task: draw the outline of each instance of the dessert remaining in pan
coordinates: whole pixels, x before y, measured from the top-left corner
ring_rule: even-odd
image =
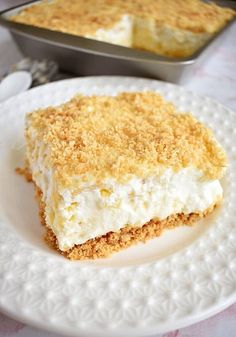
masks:
[[[112,1],[108,0],[74,0],[70,1],[60,0],[55,0],[51,1],[42,1],[25,8],[11,17],[13,21],[85,37],[118,45],[140,49],[171,57],[186,57],[191,55],[201,47],[217,32],[229,21],[230,21],[236,13],[231,9],[220,7],[212,3],[205,3],[199,0],[144,0],[136,0],[132,1],[116,0]]]

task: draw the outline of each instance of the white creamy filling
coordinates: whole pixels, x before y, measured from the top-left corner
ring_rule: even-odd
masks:
[[[110,29],[105,29],[101,28],[97,30],[94,34],[89,34],[85,35],[85,37],[105,42],[119,45],[127,47],[131,47],[132,45],[133,22],[132,17],[128,15],[124,15],[119,22],[118,22]]]
[[[83,190],[78,195],[69,189],[57,190],[56,181],[54,181],[52,173],[46,170],[43,161],[44,146],[39,146],[38,161],[30,163],[33,174],[33,178],[42,191],[46,207],[46,221],[48,226],[52,228],[57,237],[60,250],[66,250],[70,248],[74,245],[84,243],[89,239],[97,237],[112,231],[116,231],[128,225],[140,227],[153,218],[164,219],[170,215],[178,213],[183,213],[188,214],[194,212],[202,212],[222,197],[222,188],[218,180],[207,181],[202,179],[202,172],[193,168],[185,168],[176,173],[169,168],[160,176],[154,176],[144,179],[134,177],[125,184],[121,184],[113,179],[105,180],[102,186],[97,186],[88,183],[83,185]]]

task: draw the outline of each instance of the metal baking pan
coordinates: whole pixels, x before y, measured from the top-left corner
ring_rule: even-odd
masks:
[[[176,83],[180,82],[184,78],[191,75],[194,70],[195,66],[213,53],[214,49],[221,41],[234,20],[230,21],[222,30],[217,33],[201,48],[190,57],[182,58],[171,58],[162,56],[152,53],[102,42],[73,35],[13,22],[9,21],[10,16],[15,14],[26,7],[37,1],[30,1],[25,4],[4,11],[0,13],[0,24],[6,28],[9,29],[15,41],[24,55],[37,59],[44,58],[52,59],[58,63],[61,70],[81,76],[88,75],[124,75],[139,76],[157,78]]]

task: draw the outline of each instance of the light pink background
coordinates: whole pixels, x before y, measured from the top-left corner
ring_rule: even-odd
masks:
[[[215,52],[215,54],[207,59],[203,66],[197,68],[194,74],[191,78],[181,83],[184,87],[202,95],[206,95],[216,99],[226,106],[236,111],[236,22],[231,28],[224,40]],[[236,337],[236,303],[219,314],[211,318],[189,327],[164,334],[154,336],[157,337]],[[11,319],[0,313],[0,337],[59,337],[60,335],[43,331],[29,326]],[[7,31],[0,27],[0,76],[4,74],[10,65],[20,60],[22,56],[15,45]],[[0,10],[13,5],[18,1],[0,1]]]

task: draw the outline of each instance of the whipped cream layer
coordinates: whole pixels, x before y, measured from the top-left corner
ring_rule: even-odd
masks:
[[[52,229],[56,236],[60,250],[65,251],[77,244],[81,244],[90,239],[101,236],[111,231],[116,231],[127,226],[140,227],[152,219],[164,219],[172,214],[181,213],[188,214],[194,212],[202,212],[222,198],[222,189],[219,180],[203,180],[201,171],[194,168],[185,168],[175,173],[170,169],[166,169],[161,176],[154,175],[144,179],[138,177],[134,177],[125,184],[121,184],[113,179],[104,180],[103,184],[99,186],[93,184],[85,183],[80,193],[75,193],[73,189],[74,185],[72,184],[70,189],[59,189],[51,171],[46,169],[43,162],[45,147],[41,145],[38,151],[38,160],[30,163],[34,180],[38,186],[42,190],[45,206],[46,223]],[[76,184],[76,176],[74,180]]]
[[[86,34],[85,37],[108,43],[115,44],[127,47],[132,47],[133,29],[133,20],[131,16],[127,15],[123,15],[120,21],[116,22],[113,27],[109,29],[105,29],[101,28],[96,31],[95,34]]]

